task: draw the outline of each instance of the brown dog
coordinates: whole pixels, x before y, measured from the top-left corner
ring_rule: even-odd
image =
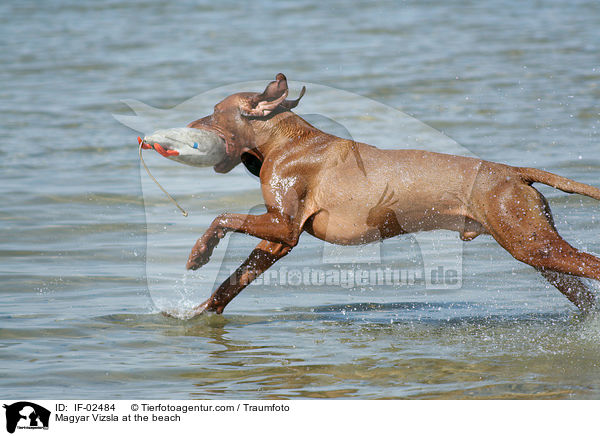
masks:
[[[227,140],[228,157],[214,168],[218,172],[227,172],[242,161],[253,174],[259,175],[267,212],[261,216],[223,213],[217,217],[192,249],[187,265],[187,269],[196,269],[207,263],[215,247],[227,232],[240,232],[262,239],[246,260],[205,302],[194,309],[194,314],[210,311],[222,312],[227,304],[255,278],[288,253],[298,242],[300,234],[305,231],[327,242],[348,245],[362,244],[406,233],[439,229],[455,230],[465,242],[481,234],[489,234],[515,258],[534,267],[582,311],[589,311],[595,304],[595,297],[577,276],[600,280],[600,259],[572,247],[557,233],[547,201],[531,184],[536,181],[570,193],[578,193],[600,200],[600,190],[542,170],[509,166],[477,159],[416,150],[383,150],[322,132],[291,112],[306,90],[294,101],[286,100],[288,89],[285,76],[279,73],[262,94],[247,92],[233,94],[216,105],[212,115],[190,123],[189,127],[213,129]]]

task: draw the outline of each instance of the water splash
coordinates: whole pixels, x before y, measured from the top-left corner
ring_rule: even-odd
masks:
[[[171,317],[183,320],[192,319],[195,315],[194,308],[200,303],[197,299],[197,290],[194,285],[198,284],[198,274],[191,271],[187,271],[182,274],[181,279],[174,280],[170,290],[161,295],[152,294],[156,308],[162,313]]]

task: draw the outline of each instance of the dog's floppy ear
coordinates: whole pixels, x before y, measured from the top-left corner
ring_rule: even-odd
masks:
[[[265,89],[264,92],[253,97],[242,108],[242,114],[246,116],[259,117],[267,116],[284,101],[288,94],[287,78],[280,72],[276,77],[275,81],[270,82]]]
[[[304,95],[306,90],[306,88],[304,85],[301,90],[300,94],[297,99],[293,100],[286,100],[281,103],[281,106],[288,110],[295,108],[297,106],[301,99]]]
[[[257,117],[267,116],[279,106],[290,109],[296,106],[305,92],[305,88],[302,89],[300,97],[296,100],[290,101],[285,100],[288,94],[288,89],[287,80],[284,74],[278,73],[276,77],[275,81],[270,82],[262,93],[251,98],[242,108],[242,114],[246,116]]]

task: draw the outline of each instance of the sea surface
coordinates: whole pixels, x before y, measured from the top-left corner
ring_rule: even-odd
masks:
[[[405,236],[345,251],[303,234],[299,245],[273,268],[273,273],[247,288],[220,314],[185,320],[186,310],[204,301],[222,279],[248,255],[258,240],[234,234],[223,241],[209,264],[194,273],[183,268],[190,248],[216,215],[223,212],[262,213],[259,181],[241,167],[225,175],[173,163],[148,150],[144,157],[156,177],[191,214],[185,219],[150,180],[139,163],[136,137],[160,127],[176,127],[212,112],[213,105],[233,91],[259,91],[281,71],[289,78],[291,99],[306,85],[308,90],[296,112],[326,130],[386,148],[420,148],[469,155],[513,165],[538,167],[600,187],[600,4],[596,1],[387,1],[169,2],[161,0],[79,2],[74,0],[6,1],[0,3],[0,351],[0,388],[3,399],[296,399],[313,398],[384,399],[600,399],[600,316],[581,317],[561,293],[546,284],[532,268],[513,259],[486,235],[464,244],[447,231]],[[549,201],[560,233],[577,248],[600,255],[600,202],[540,186]],[[394,283],[385,280],[386,268],[398,276]],[[166,317],[162,311],[180,314],[180,318]]]

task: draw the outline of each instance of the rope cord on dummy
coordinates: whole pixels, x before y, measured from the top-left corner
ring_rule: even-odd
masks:
[[[183,209],[178,203],[161,185],[155,178],[151,173],[144,160],[142,155],[142,151],[144,143],[139,137],[139,156],[142,164],[146,171],[148,175],[157,185],[168,197],[182,213],[184,217],[188,217],[188,212]]]

